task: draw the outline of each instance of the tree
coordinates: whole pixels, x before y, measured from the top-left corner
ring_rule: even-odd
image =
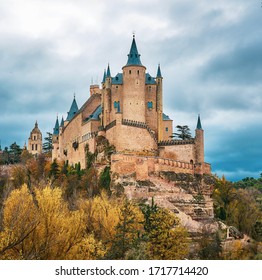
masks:
[[[26,148],[24,149],[23,150],[21,154],[21,162],[24,164],[26,164],[28,160],[29,160],[34,157],[33,156],[33,155],[29,153],[29,152]]]
[[[142,213],[139,208],[134,205],[129,201],[126,198],[120,210],[119,222],[116,227],[116,233],[113,240],[112,246],[107,256],[108,258],[113,259],[124,259],[127,251],[137,246],[139,242],[139,238],[143,229],[143,217]]]
[[[17,143],[15,141],[14,143],[10,145],[9,156],[10,154],[11,163],[17,163],[21,161],[21,157],[20,156],[22,152],[22,150],[19,145],[15,144]]]
[[[60,189],[56,188],[52,189],[48,186],[43,189],[35,189],[35,202],[32,195],[25,184],[21,189],[14,190],[5,203],[3,223],[3,230],[0,234],[0,259],[34,259],[41,260],[73,258],[72,253],[79,251],[77,247],[83,240],[83,238],[89,238],[84,233],[83,212],[79,211],[70,211],[67,204],[62,198],[62,193]]]
[[[43,152],[47,154],[51,154],[52,150],[52,133],[48,132],[47,131],[47,135],[44,139],[45,141],[42,146],[43,148]]]
[[[49,177],[52,178],[57,179],[59,172],[59,166],[56,159],[54,159],[51,165],[50,171],[49,173]]]
[[[199,259],[204,260],[216,260],[221,259],[221,254],[222,250],[220,234],[219,232],[213,232],[212,228],[210,228],[207,226],[203,226],[202,230],[201,237],[198,242],[199,248],[198,255]]]
[[[111,194],[110,187],[111,180],[110,171],[110,167],[108,166],[107,165],[101,173],[99,177],[99,187],[100,189],[104,189],[109,193],[107,194]]]
[[[172,138],[177,138],[183,140],[192,139],[192,138],[191,134],[190,129],[187,125],[181,126],[182,125],[177,125],[176,127],[178,132],[177,133],[173,133],[171,137]]]
[[[152,213],[149,217],[148,225],[151,225],[147,228],[146,232],[148,236],[147,238],[148,246],[148,254],[151,259],[163,260],[174,259],[184,259],[188,255],[189,249],[189,242],[187,236],[187,231],[180,225],[177,217],[167,209],[159,208],[158,207],[157,211]]]

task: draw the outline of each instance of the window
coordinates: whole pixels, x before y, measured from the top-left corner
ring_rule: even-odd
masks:
[[[167,128],[166,126],[165,131],[168,132],[168,127]]]
[[[34,140],[36,140],[36,136],[34,134],[33,139]]]
[[[139,75],[139,70],[137,70],[137,74]]]
[[[37,150],[37,144],[35,144],[35,150]]]
[[[32,144],[32,152],[34,149],[34,144]]]
[[[114,108],[118,110],[115,111],[120,112],[120,101],[114,101]]]
[[[147,105],[148,109],[152,109],[153,107],[153,102],[151,101],[152,102],[148,102]]]
[[[131,70],[129,70],[129,74],[131,74]]]

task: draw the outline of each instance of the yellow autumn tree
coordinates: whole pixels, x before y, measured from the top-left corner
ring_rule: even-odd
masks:
[[[189,250],[189,242],[187,232],[179,223],[179,219],[172,213],[166,209],[160,208],[150,216],[150,229],[148,233],[148,253],[150,258],[159,260],[178,259],[183,259],[187,257]]]
[[[69,211],[67,204],[62,198],[62,192],[59,188],[52,189],[48,186],[42,190],[36,189],[34,193],[29,192],[27,186],[23,185],[21,189],[13,191],[5,203],[4,211],[3,226],[4,230],[1,233],[1,238],[0,251],[2,259],[65,259],[69,253],[83,239],[84,227],[82,215],[81,211]]]
[[[116,227],[119,221],[120,213],[120,204],[118,200],[111,198],[109,198],[106,192],[102,192],[100,196],[97,196],[92,199],[84,200],[80,201],[79,207],[84,213],[84,221],[86,228],[86,232],[94,235],[97,240],[101,240],[106,247],[107,251],[111,246],[111,244],[116,232]]]
[[[4,204],[3,223],[3,230],[0,234],[0,259],[22,259],[27,257],[24,254],[27,249],[25,246],[26,242],[30,237],[36,229],[39,224],[39,215],[38,210],[36,206],[33,201],[32,195],[30,194],[26,185],[23,185],[21,189],[14,190]]]

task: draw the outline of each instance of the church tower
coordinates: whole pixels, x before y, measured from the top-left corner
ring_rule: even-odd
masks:
[[[145,112],[145,75],[146,67],[142,65],[140,58],[140,54],[138,52],[134,35],[133,38],[129,54],[128,55],[128,60],[126,65],[122,68],[123,72],[123,95],[122,99],[123,105],[123,119],[131,120],[144,123],[146,121]]]
[[[36,120],[35,126],[32,131],[31,130],[30,136],[28,140],[28,149],[29,153],[30,153],[37,156],[38,155],[42,153],[42,134],[38,127],[38,124]]]

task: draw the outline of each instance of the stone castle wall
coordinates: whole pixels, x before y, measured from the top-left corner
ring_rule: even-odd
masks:
[[[164,171],[170,171],[178,173],[184,173],[193,174],[197,173],[202,174],[210,174],[210,166],[204,163],[195,165],[187,162],[179,161],[166,158],[157,157],[151,156],[146,156],[132,155],[120,153],[112,154],[111,161],[111,171],[116,173],[120,175],[135,175],[137,180],[148,180],[151,173],[158,173]]]
[[[123,124],[121,117],[121,114],[119,114],[114,126],[106,131],[106,137],[109,141],[111,145],[114,145],[117,151],[136,152],[146,153],[148,152],[152,154],[156,153],[157,147],[156,139],[153,138],[153,133],[152,136],[145,126],[144,128],[135,126],[127,125]]]

